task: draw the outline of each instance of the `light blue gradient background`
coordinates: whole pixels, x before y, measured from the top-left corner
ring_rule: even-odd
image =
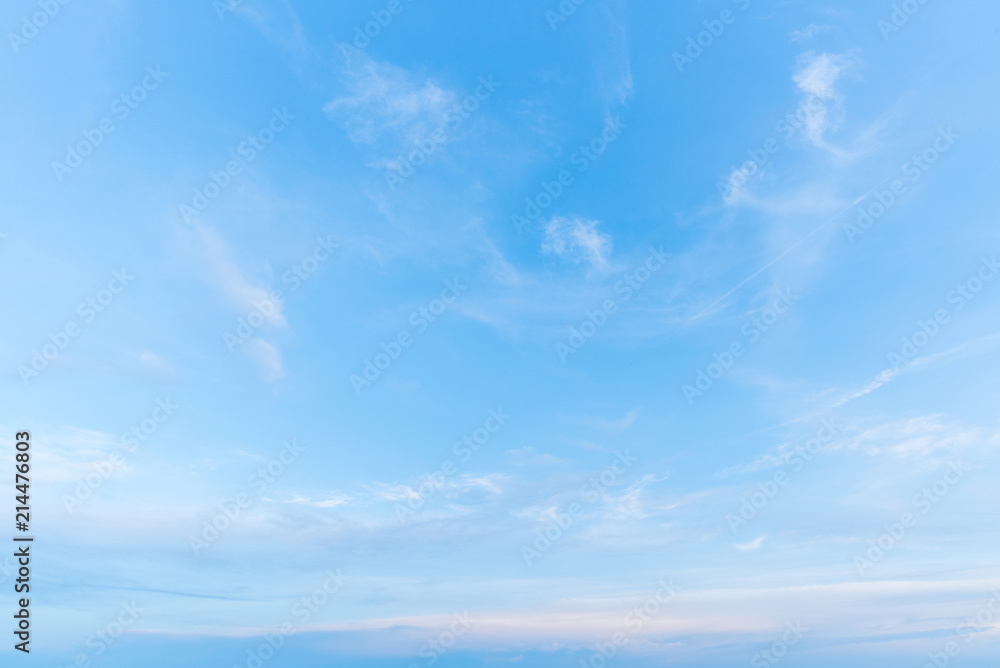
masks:
[[[16,429],[33,434],[33,652],[28,658],[1,647],[4,665],[68,665],[83,652],[99,666],[237,666],[336,568],[352,578],[265,666],[428,666],[418,650],[462,610],[479,620],[435,666],[578,666],[670,577],[682,590],[610,663],[623,666],[745,666],[795,619],[811,629],[780,665],[921,667],[998,588],[998,280],[957,313],[947,294],[999,251],[1000,6],[984,1],[929,2],[887,40],[877,26],[894,11],[890,2],[708,2],[658,3],[588,0],[553,31],[545,16],[558,2],[412,2],[349,64],[341,49],[384,3],[246,0],[220,18],[211,2],[71,1],[16,54],[6,38],[37,3],[11,0],[1,9],[0,214],[3,328],[0,433],[7,463]],[[307,449],[215,543],[196,557],[188,539],[293,437]],[[961,137],[870,230],[851,242],[843,229],[912,155],[931,145],[941,127]],[[973,469],[880,561],[860,576],[853,559],[913,505],[910,499],[960,459]],[[639,460],[530,566],[520,548],[625,448]],[[501,86],[393,193],[383,171],[490,75]],[[124,266],[137,278],[39,376],[23,382],[17,370]],[[177,210],[269,120],[275,107],[296,117],[191,225]],[[725,519],[832,415],[842,431],[745,526],[734,534]],[[673,257],[582,348],[563,362],[555,350],[650,252],[660,247]],[[456,277],[469,287],[360,397],[348,381]],[[111,101],[139,84],[150,65],[170,74],[73,173],[58,181],[51,165],[111,112]],[[681,391],[771,303],[778,289],[800,298],[709,390],[690,405]],[[395,509],[499,406],[512,418],[402,526]],[[232,354],[222,340],[273,288],[287,292],[281,311]],[[903,372],[890,374],[889,354],[940,308],[952,317]],[[576,181],[520,234],[510,218],[565,168]],[[726,7],[738,18],[681,73],[672,56]],[[113,451],[127,461],[71,515],[63,499]],[[146,612],[100,657],[85,642],[133,600]],[[167,397],[181,407],[133,453],[119,439]],[[717,188],[772,136],[781,149],[728,200]],[[281,278],[329,235],[340,248],[294,293]],[[570,163],[574,150],[598,136],[610,118],[628,127],[583,174]],[[995,664],[999,615],[953,663],[969,667]],[[787,138],[774,127],[812,93],[821,95],[809,127]],[[4,611],[14,608],[5,578]]]

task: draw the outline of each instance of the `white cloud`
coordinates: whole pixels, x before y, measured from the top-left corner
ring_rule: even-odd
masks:
[[[199,228],[207,262],[213,279],[220,289],[244,315],[256,310],[261,312],[272,325],[284,326],[288,325],[282,312],[283,304],[272,299],[270,290],[253,285],[243,274],[231,259],[230,250],[222,238],[212,230],[205,228]]]
[[[257,363],[265,377],[270,382],[276,381],[284,376],[281,354],[275,346],[263,339],[255,338],[248,341],[246,347],[247,352],[253,360]]]
[[[817,146],[830,149],[825,140],[826,131],[836,128],[842,99],[835,86],[842,72],[854,63],[854,59],[848,55],[824,53],[818,55],[811,51],[800,56],[798,69],[793,76],[793,80],[801,92],[806,96],[799,108],[797,115],[804,119],[804,132],[806,139]]]
[[[759,549],[763,543],[767,536],[760,536],[754,540],[744,544],[736,544],[735,546],[737,550],[742,551],[751,551]]]
[[[634,94],[634,81],[631,69],[627,3],[622,0],[602,5],[603,23],[608,29],[606,42],[599,45],[602,61],[598,75],[609,109],[619,105],[624,105]]]
[[[490,270],[495,280],[502,285],[507,286],[518,286],[523,284],[524,280],[521,276],[516,268],[508,261],[504,255],[489,238],[485,238],[484,243],[484,251],[487,257],[491,259],[490,266]]]
[[[556,255],[561,257],[566,256],[576,262],[587,261],[594,269],[608,269],[608,259],[612,251],[613,245],[612,237],[597,230],[600,221],[586,220],[576,217],[568,218],[556,216],[550,220],[545,229],[545,238],[542,244],[543,253]]]
[[[534,446],[526,446],[522,448],[507,450],[506,453],[511,462],[514,466],[525,467],[529,467],[536,469],[547,466],[560,465],[568,464],[569,460],[561,459],[550,454],[546,453],[540,453]]]
[[[990,447],[996,437],[987,437],[978,430],[965,427],[959,424],[945,421],[942,415],[926,415],[876,425],[861,432],[845,446],[849,448],[859,450],[871,456],[889,455],[895,458],[926,457],[942,452],[956,457],[964,451],[977,446]]]
[[[829,26],[820,26],[816,24],[811,24],[801,30],[796,30],[791,33],[791,40],[794,42],[804,42],[810,40],[817,34],[830,31],[832,28]]]
[[[873,392],[902,374],[908,372],[915,371],[932,364],[960,359],[992,350],[1000,340],[1000,333],[996,333],[975,339],[946,350],[926,356],[914,358],[904,365],[886,369],[881,372],[861,389],[852,392],[838,401],[833,407],[839,407],[849,402]]]
[[[407,146],[424,137],[441,125],[446,110],[456,104],[457,97],[453,92],[445,90],[427,78],[418,76],[390,63],[374,61],[363,54],[356,54],[345,69],[348,79],[348,93],[325,104],[324,110],[332,117],[342,119],[352,141],[358,144],[374,145],[384,140]]]
[[[454,498],[476,490],[482,490],[491,496],[498,496],[503,494],[502,484],[506,479],[505,475],[496,473],[479,475],[467,474],[442,478],[440,472],[436,475],[424,474],[411,485],[397,483],[389,484],[376,481],[364,486],[373,501],[404,501],[412,499],[443,497],[441,498]]]
[[[628,412],[621,418],[617,420],[608,420],[600,418],[594,418],[590,420],[596,427],[617,433],[622,433],[631,427],[639,415],[639,409],[635,408]]]
[[[402,501],[421,498],[419,493],[410,486],[401,484],[388,484],[376,481],[365,486],[375,500],[388,501]]]
[[[353,499],[350,495],[340,492],[333,492],[325,496],[326,498],[316,500],[298,495],[294,495],[292,499],[286,502],[320,508],[332,508],[352,503]]]
[[[152,352],[147,350],[144,350],[139,353],[139,360],[147,370],[159,377],[168,380],[172,380],[177,376],[174,368],[168,361]]]
[[[800,57],[801,66],[798,72],[793,76],[793,80],[803,92],[825,99],[832,99],[836,96],[835,86],[836,80],[845,64],[843,56],[826,53],[817,55],[813,52],[809,52]]]
[[[634,482],[619,496],[610,498],[608,517],[617,520],[637,520],[651,516],[643,502],[643,493],[649,485],[667,480],[670,476],[669,472],[659,477],[652,474],[647,474]]]
[[[742,166],[734,170],[727,179],[725,184],[726,188],[726,192],[724,196],[724,202],[730,205],[746,198],[747,194],[746,186],[753,175],[759,173],[759,169],[756,164],[748,161]]]

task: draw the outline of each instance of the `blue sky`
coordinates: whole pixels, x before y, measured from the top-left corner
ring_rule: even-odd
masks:
[[[1000,273],[998,229],[1000,10],[994,3],[720,0],[653,5],[615,0],[489,3],[241,1],[159,3],[10,1],[3,6],[0,267],[4,278],[0,448],[13,455],[13,433],[30,428],[34,445],[33,657],[44,665],[343,666],[772,666],[921,666],[935,659],[983,667],[997,654],[1000,604],[996,519]]]

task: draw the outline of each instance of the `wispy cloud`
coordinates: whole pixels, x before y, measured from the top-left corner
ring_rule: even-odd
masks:
[[[831,26],[826,25],[822,26],[815,24],[811,24],[801,30],[796,30],[791,33],[790,39],[794,42],[805,42],[810,40],[818,34],[832,30]]]
[[[738,551],[753,551],[759,549],[762,545],[767,535],[761,536],[750,542],[742,544],[736,544],[735,546]]]
[[[575,262],[587,262],[595,269],[606,270],[609,266],[608,262],[613,246],[612,237],[597,230],[600,221],[583,219],[578,217],[564,217],[558,216],[552,218],[545,227],[545,237],[542,244],[542,252],[568,258]]]
[[[199,231],[209,272],[216,285],[243,315],[257,309],[273,325],[286,326],[287,322],[282,312],[282,303],[272,300],[270,290],[250,282],[231,258],[231,250],[219,234],[208,228],[200,227]],[[270,304],[263,309],[259,308],[262,303]]]
[[[591,421],[596,427],[616,433],[622,433],[630,428],[634,424],[638,417],[640,412],[638,408],[634,408],[627,413],[622,418],[615,420],[610,420],[599,418],[593,418]]]
[[[995,348],[1000,341],[1000,333],[994,333],[964,343],[934,354],[915,358],[904,365],[886,369],[882,371],[860,389],[852,391],[840,399],[834,404],[834,408],[841,406],[861,397],[871,393],[892,381],[902,374],[918,370],[924,367],[950,359],[960,359],[966,356],[980,354]]]
[[[390,63],[376,61],[363,54],[356,54],[345,68],[347,92],[326,104],[324,108],[327,114],[343,122],[352,141],[358,144],[374,145],[387,141],[393,150],[410,145],[415,141],[424,137],[439,126],[446,111],[456,103],[456,95],[425,77],[417,75]]]
[[[265,378],[270,382],[276,381],[284,376],[284,371],[280,351],[272,344],[260,338],[254,338],[247,342],[246,351],[258,366]]]
[[[608,515],[611,519],[622,520],[639,520],[650,516],[651,512],[644,507],[644,492],[648,486],[668,479],[671,475],[667,473],[661,476],[646,474],[628,486],[621,495],[612,498],[609,508]]]
[[[604,25],[608,28],[607,45],[601,50],[602,64],[599,73],[600,80],[609,111],[627,103],[634,93],[634,81],[631,68],[631,60],[627,11],[627,3],[623,0],[616,0],[605,4],[601,8],[604,18]]]
[[[805,97],[799,109],[799,113],[805,120],[804,134],[806,139],[818,147],[833,151],[826,141],[826,133],[839,125],[842,108],[842,97],[837,88],[837,82],[842,73],[856,62],[854,55],[825,53],[817,54],[811,51],[800,56],[797,70],[793,76],[793,80]]]
[[[333,508],[349,504],[354,500],[352,496],[341,492],[332,492],[319,499],[313,499],[299,495],[294,495],[287,503],[303,505],[320,508]]]

